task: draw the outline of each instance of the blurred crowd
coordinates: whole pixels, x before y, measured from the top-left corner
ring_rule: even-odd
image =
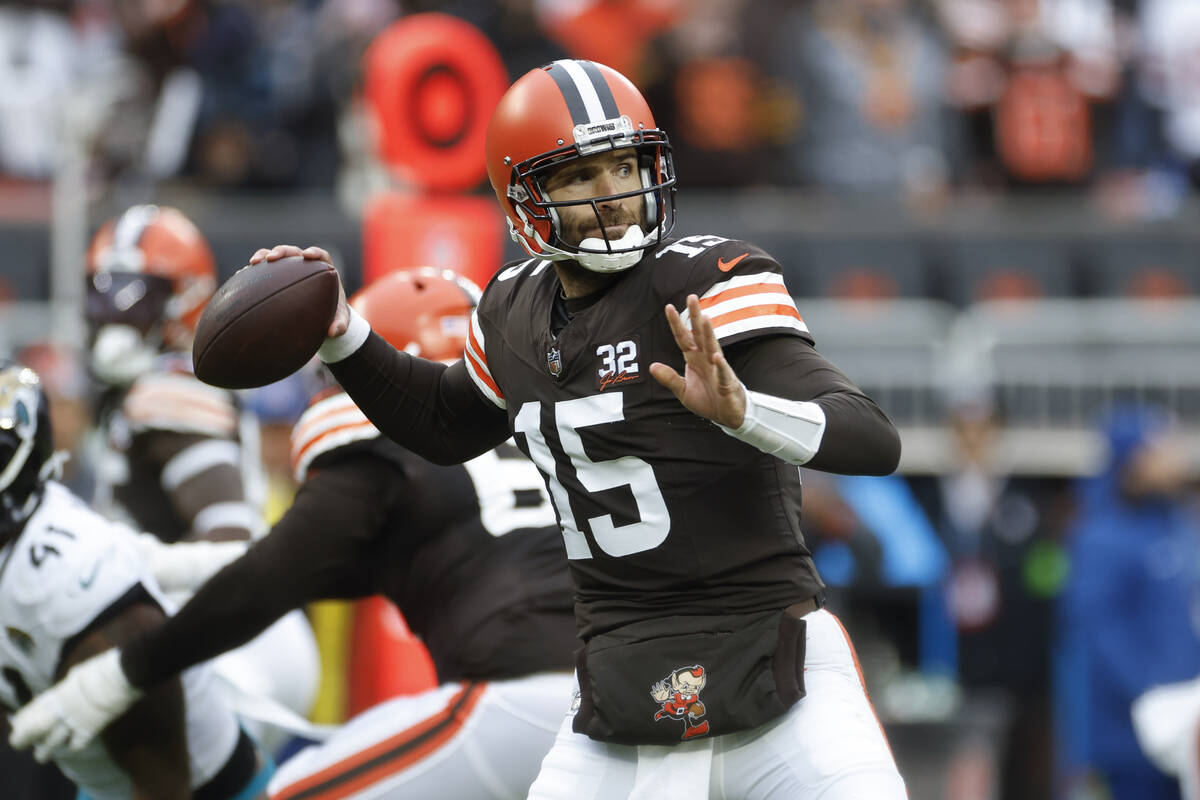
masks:
[[[1200,148],[1199,86],[1193,64],[1200,40],[1200,8],[1190,0],[502,0],[424,0],[8,0],[0,4],[0,173],[21,180],[50,176],[63,136],[82,136],[98,177],[155,180],[180,177],[214,188],[329,188],[363,142],[348,132],[357,107],[362,52],[374,35],[401,16],[433,9],[471,21],[497,45],[511,77],[565,54],[602,61],[621,69],[646,90],[675,143],[680,173],[689,186],[801,185],[834,192],[898,195],[921,207],[938,207],[957,191],[1019,187],[1087,189],[1115,217],[1152,218],[1170,215],[1195,181]]]

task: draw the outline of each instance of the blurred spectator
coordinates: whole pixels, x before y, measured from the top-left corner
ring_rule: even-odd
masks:
[[[957,676],[969,697],[997,696],[1008,708],[1009,726],[993,733],[998,737],[1000,797],[1006,800],[1050,800],[1053,746],[1050,737],[1049,665],[1052,599],[1062,583],[1063,558],[1051,535],[1057,530],[1054,487],[1043,480],[1011,478],[1006,472],[995,443],[1000,422],[990,397],[981,390],[950,398],[950,419],[954,464],[948,474],[910,479],[915,493],[938,530],[952,561],[945,585],[944,601],[957,634]]]
[[[796,135],[800,107],[793,91],[767,77],[760,53],[754,52],[770,6],[741,0],[694,0],[680,19],[652,43],[641,63],[641,86],[657,114],[656,123],[669,132],[680,181],[689,186],[744,188],[780,179],[774,153]]]
[[[55,1],[0,4],[0,173],[27,179],[47,179],[53,174],[63,134],[64,108],[74,91],[97,71],[97,64],[115,56],[116,44],[92,13],[96,1]]]
[[[918,200],[935,200],[941,195],[950,173],[946,155],[953,149],[942,98],[946,58],[933,28],[909,0],[819,0],[776,9],[770,37],[764,41],[774,74],[792,83],[803,101],[805,110],[801,135],[789,149],[787,179],[847,192],[894,192]]]
[[[616,69],[640,86],[642,82],[639,69],[646,47],[656,34],[665,29],[682,15],[694,16],[703,15],[704,7],[712,5],[712,0],[533,0],[543,31],[569,53],[570,57],[598,61]],[[739,1],[728,5],[742,5]]]
[[[1156,410],[1134,407],[1116,410],[1106,430],[1110,451],[1103,472],[1081,485],[1078,494],[1078,513],[1071,539],[1071,577],[1062,609],[1063,665],[1060,693],[1067,777],[1077,781],[1089,770],[1100,778],[1113,800],[1178,800],[1177,782],[1155,768],[1138,747],[1131,718],[1132,702],[1153,685],[1190,679],[1200,672],[1200,636],[1196,627],[1200,608],[1200,525],[1185,492],[1187,474],[1185,458],[1166,417]]]
[[[1137,49],[1136,80],[1129,97],[1126,116],[1118,121],[1123,135],[1142,157],[1144,191],[1150,193],[1149,201],[1159,200],[1149,211],[1175,211],[1178,198],[1190,181],[1192,187],[1200,186],[1200,76],[1196,68],[1196,55],[1200,48],[1200,5],[1190,0],[1140,0],[1137,7],[1136,32]]]
[[[1079,184],[1092,176],[1097,160],[1097,104],[1114,98],[1120,81],[1114,22],[1110,0],[938,0],[940,16],[953,48],[953,66],[948,84],[948,99],[965,114],[970,150],[965,176],[972,182],[1034,186]]]

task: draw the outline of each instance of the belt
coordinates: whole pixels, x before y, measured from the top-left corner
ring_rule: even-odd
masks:
[[[804,601],[799,602],[789,606],[788,610],[792,616],[799,617],[803,617],[825,606],[824,592],[819,592],[818,594]]]

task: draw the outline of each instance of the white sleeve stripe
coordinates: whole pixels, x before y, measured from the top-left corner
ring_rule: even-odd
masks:
[[[485,341],[482,329],[478,321],[477,310],[472,312],[470,320],[470,330],[471,334],[468,338],[466,344],[466,352],[474,358],[468,360],[468,364],[474,363],[475,367],[483,372],[490,381],[492,377],[484,355]]]
[[[778,293],[755,293],[720,301],[702,310],[705,316],[712,319],[728,313],[742,309],[760,305],[789,306],[795,309],[795,303],[789,295]]]
[[[378,429],[357,409],[325,417],[305,430],[302,435],[293,438],[291,446],[293,457],[299,454],[314,441],[331,431],[349,427],[366,426],[378,434]]]
[[[301,483],[306,479],[309,466],[318,456],[354,442],[376,438],[381,434],[370,422],[329,432],[319,437],[314,438],[306,448],[299,451],[293,451],[293,473],[297,483]]]
[[[155,403],[171,402],[210,408],[230,408],[232,404],[229,395],[223,392],[203,391],[197,386],[195,380],[173,384],[165,382],[134,386],[129,393],[127,401]]]
[[[249,503],[242,501],[217,502],[204,508],[195,515],[192,524],[192,529],[194,533],[202,535],[220,527],[238,527],[243,528],[250,532],[254,532],[262,523],[261,518],[255,509]]]
[[[482,379],[473,368],[469,368],[468,373],[476,385],[488,400],[500,408],[507,409],[507,403],[505,399],[499,395],[489,386]],[[473,367],[472,362],[468,359],[468,367]]]
[[[779,315],[762,315],[732,322],[718,326],[714,330],[716,337],[720,340],[748,331],[787,328],[807,333],[808,329],[805,323],[795,317]]]
[[[782,274],[771,272],[737,275],[712,285],[700,298],[704,299],[713,296],[727,290],[755,284],[774,285],[784,285],[784,280]]]
[[[331,406],[327,408],[319,408],[315,407],[304,414],[293,430],[291,439],[293,448],[297,447],[297,442],[304,442],[309,440],[332,427],[358,422],[368,422],[367,418],[363,412],[352,404]]]
[[[163,467],[160,478],[161,486],[170,493],[191,478],[215,466],[222,465],[229,465],[240,468],[241,460],[240,446],[233,441],[216,439],[199,442],[181,451],[169,460]]]
[[[472,312],[470,323],[470,335],[467,341],[465,351],[465,360],[469,376],[488,400],[503,409],[507,407],[507,403],[489,370],[483,350],[484,346],[484,339],[483,332],[478,319],[478,308]]]
[[[231,411],[224,413],[216,413],[207,411],[191,410],[186,413],[173,412],[159,408],[154,408],[126,407],[126,417],[135,431],[159,429],[191,433],[205,433],[213,435],[226,436],[233,435],[237,429],[237,416]]]

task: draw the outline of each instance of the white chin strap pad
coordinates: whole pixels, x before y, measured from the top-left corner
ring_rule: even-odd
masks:
[[[826,417],[821,407],[814,402],[789,400],[745,389],[746,403],[744,422],[737,430],[718,425],[725,433],[792,465],[804,465],[818,452],[826,425]]]

